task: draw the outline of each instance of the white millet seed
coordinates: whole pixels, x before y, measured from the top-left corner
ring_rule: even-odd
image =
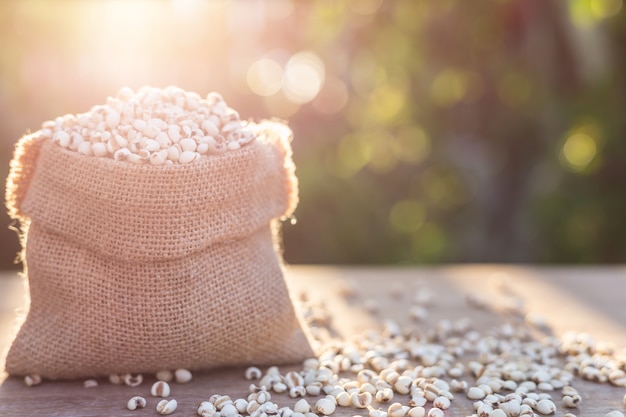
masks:
[[[444,411],[440,409],[435,407],[430,409],[427,415],[429,417],[444,417]]]
[[[271,396],[270,392],[263,390],[251,395],[254,395],[253,399],[257,401],[260,404],[264,404],[269,401],[271,400]]]
[[[507,417],[516,417],[520,414],[521,410],[521,399],[516,399],[507,401],[500,403],[499,408],[505,413]]]
[[[70,144],[70,135],[66,132],[62,130],[57,132],[53,135],[53,141],[57,143],[61,146],[65,148],[68,148]]]
[[[261,406],[256,400],[250,400],[249,399],[248,404],[246,407],[246,413],[248,414],[252,414],[259,410]]]
[[[277,393],[282,393],[287,391],[288,389],[287,385],[284,383],[280,381],[275,383],[271,386],[271,388],[272,390]],[[317,394],[309,394],[312,395],[319,395],[320,391],[318,389]]]
[[[283,407],[279,409],[277,413],[278,417],[293,417],[294,411],[292,410],[288,407]]]
[[[338,405],[342,407],[347,407],[351,405],[351,394],[345,391],[341,392],[339,392],[336,396],[337,405]]]
[[[450,391],[443,389],[439,391],[439,396],[441,396],[446,398],[451,401],[454,399],[454,396]]]
[[[407,376],[401,376],[397,378],[397,380],[393,384],[394,390],[400,394],[408,394],[410,390],[410,386],[413,381],[413,379]]]
[[[532,407],[529,406],[525,404],[522,404],[520,408],[520,416],[533,416],[535,415],[533,410]]]
[[[376,409],[372,408],[369,411],[369,417],[388,417],[386,412],[380,409]]]
[[[42,380],[42,378],[38,375],[29,375],[24,377],[24,381],[25,385],[31,387],[36,386],[41,384]]]
[[[351,396],[351,403],[353,407],[362,409],[367,407],[371,404],[372,400],[372,395],[368,392],[364,392],[362,393],[352,393]]]
[[[304,360],[302,366],[303,364],[303,369],[309,371],[316,371],[320,364],[319,358],[312,357]]]
[[[125,385],[133,387],[140,386],[143,381],[143,375],[141,374],[124,374],[123,376],[123,380],[125,384]]]
[[[164,399],[159,402],[156,407],[156,411],[162,415],[167,415],[171,414],[176,410],[177,406],[177,401],[174,399],[170,400]]]
[[[378,390],[377,389],[373,384],[369,383],[365,383],[364,385],[363,383],[358,391],[363,392],[368,392],[373,396],[375,396]]]
[[[307,393],[306,389],[302,386],[294,386],[296,387],[289,388],[289,395],[291,398],[304,397]]]
[[[235,407],[239,414],[244,414],[247,412],[248,402],[247,400],[242,398],[237,398],[233,403],[234,407]]]
[[[427,399],[422,395],[413,395],[409,401],[409,406],[414,407],[420,407],[425,405],[427,401]]]
[[[174,378],[177,383],[187,383],[191,381],[193,376],[191,372],[187,369],[181,368],[182,369],[177,369],[174,373]]]
[[[245,374],[245,378],[248,380],[257,380],[261,378],[262,374],[261,370],[257,367],[251,366],[246,369]]]
[[[289,372],[285,375],[285,381],[286,385],[290,388],[296,387],[305,385],[304,384],[304,380],[302,376],[297,372],[293,371]]]
[[[385,381],[390,384],[394,384],[400,376],[400,374],[395,370],[391,368],[386,368],[381,371],[380,370],[379,377]],[[377,361],[381,361],[385,362],[387,360],[384,358],[376,358],[371,362]],[[363,382],[363,384],[367,383],[371,383],[371,381],[366,381],[368,382]]]
[[[224,406],[228,404],[232,404],[233,402],[230,396],[226,395],[220,395],[216,397],[215,397],[213,401],[214,404],[217,410],[221,410]]]
[[[320,395],[322,387],[321,383],[315,381],[305,387],[306,393],[311,396],[316,396]],[[276,385],[282,384],[285,387],[283,391],[287,389],[286,385],[282,383],[279,383],[274,385],[273,390],[276,392],[281,392],[276,390]]]
[[[509,402],[513,401],[521,404],[522,398],[519,394],[515,393],[510,393],[505,396],[503,400],[505,402]]]
[[[510,380],[505,380],[502,385],[503,385],[503,389],[514,391],[517,389],[518,385],[516,381]]]
[[[383,380],[380,379],[378,380],[373,381],[374,385],[375,386],[377,390],[383,390],[388,389],[392,390],[392,385],[387,382]]]
[[[408,412],[408,416],[411,417],[425,417],[426,413],[426,411],[424,407],[420,406],[415,406],[417,407],[412,407]]]
[[[562,400],[565,407],[572,408],[576,408],[581,403],[581,399],[580,395],[576,394],[571,396],[570,395],[566,395],[562,397]]]
[[[147,403],[145,398],[144,398],[140,396],[135,396],[131,398],[130,398],[127,403],[127,409],[133,411],[139,408],[145,408]]]
[[[539,399],[537,400],[542,400],[546,399],[548,400],[552,400],[552,398],[550,394],[546,393],[540,393],[537,398]]]
[[[454,368],[450,368],[447,372],[450,377],[455,378],[460,378],[463,374],[463,369],[462,369],[458,367],[452,367]]]
[[[234,151],[240,149],[241,146],[240,143],[239,143],[235,141],[229,141],[227,145],[227,149],[231,151]]]
[[[480,402],[482,403],[476,408],[476,410],[478,417],[489,417],[489,416],[493,410],[493,406],[490,404],[484,403]]]
[[[337,405],[337,402],[335,396],[331,395],[326,395],[325,398],[329,399],[331,401],[336,405]]]
[[[467,381],[459,381],[455,379],[454,379],[450,381],[450,389],[456,392],[463,392],[467,391],[468,387],[468,385]]]
[[[477,387],[480,389],[488,395],[494,394],[493,393],[493,391],[491,387],[487,384],[481,384]]]
[[[169,396],[170,394],[170,387],[168,383],[164,381],[156,381],[152,386],[150,392],[152,396],[157,397],[161,397],[165,398]]]
[[[161,370],[156,373],[156,379],[159,381],[171,382],[173,380],[174,376],[173,372],[169,370]]]
[[[84,381],[83,384],[85,388],[93,388],[98,387],[98,381],[94,379],[88,379]]]
[[[481,388],[475,387],[470,387],[467,392],[467,397],[470,399],[475,400],[479,400],[484,399],[487,394]]]
[[[530,397],[527,397],[522,400],[522,404],[524,405],[524,404],[529,406],[533,408],[533,409],[536,408],[538,402],[539,401],[535,399]]]
[[[118,374],[110,374],[108,378],[108,379],[110,383],[115,385],[119,385],[124,383],[124,380],[122,376]]]
[[[492,395],[494,394],[490,394],[486,396],[483,401],[485,402],[494,404],[499,402],[503,399],[502,396]]]
[[[544,391],[550,391],[554,390],[554,387],[548,382],[541,382],[537,384],[537,389]]]
[[[536,411],[542,414],[548,415],[550,414],[554,414],[556,411],[556,406],[553,401],[552,401],[548,399],[543,399],[539,401],[538,400],[536,407],[535,406]]]
[[[377,380],[379,377],[375,372],[369,369],[365,369],[360,371],[357,373],[357,381],[362,384],[365,383],[371,382]]]
[[[247,396],[247,400],[248,402],[252,402],[252,401],[256,402],[260,404],[257,400],[258,394],[258,392],[262,392],[260,391],[253,391]]]
[[[603,417],[625,417],[623,413],[622,412],[617,410],[614,410],[609,412]]]
[[[394,396],[393,390],[389,388],[385,388],[376,392],[375,397],[376,401],[381,402],[388,402],[392,400]]]
[[[447,397],[441,396],[435,398],[433,402],[433,406],[439,408],[443,410],[445,410],[449,408],[451,404],[450,400]]]
[[[407,413],[409,411],[409,407],[405,406],[398,402],[391,404],[388,408],[387,413],[388,417],[404,417]]]
[[[220,410],[221,415],[225,417],[234,417],[238,414],[238,410],[237,409],[232,402],[228,404],[225,404]]]
[[[357,381],[351,381],[344,383],[342,386],[343,390],[344,390],[349,393],[355,392],[359,392],[360,390],[360,383]]]
[[[315,406],[315,411],[323,415],[330,415],[334,413],[336,409],[336,405],[334,402],[327,398],[322,398],[317,401],[317,402]]]
[[[202,100],[193,93],[178,91],[172,88],[160,89],[144,87],[136,93],[129,89],[121,89],[117,96],[108,98],[105,105],[95,106],[88,112],[77,116],[67,115],[43,123],[40,135],[65,148],[83,155],[92,155],[98,157],[112,157],[117,160],[135,163],[150,163],[160,165],[164,155],[153,156],[149,153],[166,150],[171,145],[184,141],[185,150],[196,151],[196,145],[204,140],[203,153],[211,154],[229,151],[236,151],[242,146],[252,141],[256,131],[260,137],[264,135],[263,123],[249,126],[247,122],[241,121],[237,112],[227,106],[223,99],[210,99]],[[117,150],[128,147],[132,154],[128,155],[116,154]],[[143,157],[138,157],[138,151],[145,151]],[[147,116],[158,112],[159,117]],[[190,162],[199,159],[196,155]],[[186,156],[183,161],[190,159]]]
[[[308,413],[311,409],[310,405],[305,398],[298,400],[295,404],[293,408],[293,411],[303,413]]]
[[[507,417],[507,416],[506,412],[499,408],[494,410],[489,413],[489,417]]]

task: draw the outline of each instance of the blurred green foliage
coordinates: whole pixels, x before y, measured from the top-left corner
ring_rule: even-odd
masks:
[[[134,26],[126,20],[113,27],[119,37],[98,37],[98,29],[78,31],[70,24],[79,21],[84,30],[99,15],[74,2],[55,3],[7,1],[0,6],[0,55],[1,173],[6,176],[11,143],[28,129],[36,130],[42,121],[66,112],[83,112],[124,86],[177,84],[200,93],[217,90],[245,117],[285,116],[295,132],[294,157],[300,182],[300,200],[295,224],[285,224],[283,231],[287,263],[359,263],[522,262],[587,263],[626,262],[626,139],[626,11],[622,0],[496,0],[489,2],[406,0],[317,0],[298,2],[266,0],[247,3],[247,13],[235,2],[213,2],[208,13],[222,12],[228,19],[197,13],[202,21],[158,21],[159,29]],[[323,61],[324,82],[316,98],[304,103],[291,103],[279,92],[265,98],[254,94],[245,73],[254,61],[269,57],[284,67],[290,56],[300,51],[310,51]],[[9,233],[3,240],[1,266],[6,267],[17,249],[17,239]],[[124,41],[141,49],[123,53]]]
[[[340,118],[306,133],[319,138],[296,143],[304,149],[296,154],[303,185],[298,227],[285,229],[287,252],[295,262],[404,263],[477,261],[508,262],[623,262],[626,258],[626,210],[624,155],[626,151],[624,110],[626,106],[624,43],[626,21],[622,3],[590,1],[552,2],[509,1],[491,2],[438,2],[398,1],[386,3],[366,25],[347,25],[345,18],[351,11],[329,2],[316,2],[321,16],[319,30],[328,25],[336,27],[331,38],[324,37],[317,49],[323,58],[332,62],[335,53],[325,51],[326,44],[342,45],[348,53],[350,65],[343,77],[350,85],[349,101]],[[292,240],[317,248],[312,252],[288,245]],[[317,146],[325,137],[338,138],[329,146]]]

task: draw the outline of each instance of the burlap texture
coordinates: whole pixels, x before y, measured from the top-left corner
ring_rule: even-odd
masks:
[[[6,371],[15,375],[37,374],[49,378],[75,378],[126,372],[151,372],[182,367],[194,370],[233,365],[297,362],[313,354],[300,326],[284,282],[281,257],[276,246],[276,228],[271,226],[278,218],[290,215],[297,204],[297,185],[287,132],[282,125],[274,124],[266,141],[255,141],[240,150],[206,158],[192,164],[167,166],[136,165],[104,158],[85,157],[33,136],[23,138],[17,146],[7,185],[7,205],[12,216],[20,220],[26,230],[24,259],[31,300],[29,312],[6,357]]]

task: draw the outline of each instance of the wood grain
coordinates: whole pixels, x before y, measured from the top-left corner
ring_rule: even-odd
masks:
[[[526,311],[544,316],[557,336],[569,330],[589,332],[599,340],[612,340],[620,346],[626,346],[626,267],[589,267],[585,268],[482,265],[464,265],[430,268],[384,268],[303,266],[289,267],[287,281],[295,300],[305,296],[314,302],[324,303],[331,312],[333,332],[344,339],[371,328],[380,328],[383,322],[390,319],[404,326],[428,327],[428,323],[414,323],[409,319],[408,308],[416,292],[428,290],[434,294],[428,320],[433,322],[445,318],[470,317],[480,329],[504,322],[508,319],[496,309],[480,310],[469,308],[465,300],[467,293],[478,293],[495,304],[512,294],[522,300]],[[157,399],[148,396],[152,379],[147,378],[141,386],[134,388],[112,385],[102,380],[97,388],[84,388],[82,381],[47,382],[34,388],[25,387],[21,379],[0,376],[0,416],[155,416]],[[217,392],[238,397],[247,395],[248,382],[243,377],[244,369],[215,370],[195,374],[191,384],[172,384],[172,396],[180,404],[174,416],[194,416],[199,403]],[[583,397],[583,404],[572,412],[580,416],[602,417],[612,409],[623,410],[622,399],[626,389],[576,380],[575,385]],[[0,274],[0,352],[8,347],[16,309],[23,304],[23,286],[13,273]],[[471,401],[458,394],[450,410],[446,410],[446,416],[466,416],[472,413]],[[135,395],[141,395],[148,399],[148,407],[144,410],[129,411],[125,409],[126,400]],[[350,298],[343,297],[338,290],[347,282],[355,284],[356,295]],[[280,406],[293,405],[295,401],[287,396],[274,394],[273,398]],[[341,417],[368,414],[351,409],[339,408],[335,415]],[[557,394],[558,417],[568,412],[561,404]],[[376,301],[379,310],[373,315],[368,312]],[[408,397],[398,396],[397,401],[407,401]],[[300,368],[294,367],[281,367],[281,371]],[[314,404],[315,398],[308,398]]]

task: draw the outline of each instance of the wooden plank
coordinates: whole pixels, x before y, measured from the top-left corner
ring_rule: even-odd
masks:
[[[3,351],[9,344],[17,330],[17,319],[18,315],[23,314],[27,304],[27,298],[25,286],[21,278],[17,278],[17,273],[0,271],[0,366],[2,366]]]
[[[626,296],[626,269],[622,267],[563,268],[486,265],[465,265],[431,268],[385,268],[300,266],[288,268],[287,281],[295,300],[304,296],[315,304],[324,304],[330,313],[332,332],[345,340],[368,329],[380,329],[386,320],[393,320],[400,325],[424,331],[437,320],[469,317],[481,329],[487,329],[511,319],[499,310],[512,299],[522,300],[526,311],[544,316],[556,335],[572,330],[588,332],[600,340],[613,340],[620,346],[626,346],[626,310],[622,307]],[[147,395],[153,378],[148,377],[141,386],[134,388],[112,385],[103,380],[97,388],[84,388],[82,381],[50,382],[31,388],[25,387],[20,379],[0,377],[0,416],[156,416],[155,406],[158,400]],[[243,376],[243,369],[227,369],[197,373],[190,384],[172,384],[172,395],[180,404],[174,415],[192,416],[200,402],[216,392],[238,397],[246,396],[249,383]],[[581,416],[602,416],[612,409],[623,409],[622,398],[626,389],[577,380],[575,385],[583,396],[583,403],[575,413]],[[0,279],[0,352],[8,347],[11,324],[15,316],[14,309],[20,305],[23,292],[21,284],[12,273],[5,273]],[[409,308],[416,294],[428,291],[434,295],[428,311],[428,323],[416,323],[409,318]],[[472,414],[471,401],[458,394],[446,416],[463,416]],[[491,303],[492,310],[471,309],[465,301],[467,293],[478,293]],[[129,411],[125,409],[126,401],[135,394],[148,398],[149,406],[146,410]],[[296,401],[285,395],[274,394],[272,399],[282,406],[292,406]],[[366,416],[366,412],[340,407],[334,415],[341,417],[358,414]],[[356,294],[348,299],[341,294],[347,283],[352,283]],[[567,413],[558,400],[558,417]],[[397,395],[394,400],[406,403],[409,397]],[[298,370],[299,366],[281,367],[281,371]],[[308,398],[312,404],[317,398]],[[377,312],[370,313],[377,306]]]

